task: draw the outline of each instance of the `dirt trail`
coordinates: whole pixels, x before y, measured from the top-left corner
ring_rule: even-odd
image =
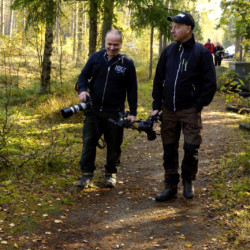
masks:
[[[204,135],[204,140],[199,153],[200,163],[199,173],[195,182],[195,196],[193,200],[185,200],[182,195],[182,185],[179,184],[178,198],[162,203],[155,202],[154,197],[164,187],[163,180],[162,154],[163,152],[160,137],[153,141],[148,141],[145,134],[142,134],[123,151],[122,160],[118,175],[118,184],[116,188],[110,190],[101,186],[95,187],[79,193],[77,204],[70,211],[66,212],[63,224],[48,224],[43,232],[46,241],[37,243],[30,249],[183,249],[187,248],[194,249],[223,249],[223,242],[219,241],[220,230],[216,225],[216,219],[209,210],[210,196],[210,177],[213,168],[223,154],[225,145],[230,139],[229,135],[232,131],[224,129],[229,125],[234,123],[234,116],[224,112],[224,103],[221,98],[217,97],[210,107],[205,108],[203,113]],[[52,235],[45,235],[45,231],[51,231]],[[181,159],[182,157],[182,142],[180,146]]]

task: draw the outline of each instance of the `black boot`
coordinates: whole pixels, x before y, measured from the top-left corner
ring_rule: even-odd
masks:
[[[188,199],[192,199],[194,195],[194,188],[192,184],[192,181],[184,180],[183,181],[183,196]]]
[[[177,186],[171,186],[167,187],[161,192],[157,194],[155,198],[157,202],[158,201],[166,201],[172,198],[175,198],[177,193]]]

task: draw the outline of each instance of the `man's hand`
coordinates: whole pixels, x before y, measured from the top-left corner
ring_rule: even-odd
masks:
[[[80,102],[86,102],[87,100],[87,96],[90,96],[88,92],[86,91],[82,91],[84,92],[81,92],[78,96]]]
[[[156,116],[159,112],[159,110],[153,110],[151,114],[151,116]]]
[[[129,115],[127,118],[127,121],[128,119],[131,123],[131,124],[135,123],[136,119],[136,116]]]

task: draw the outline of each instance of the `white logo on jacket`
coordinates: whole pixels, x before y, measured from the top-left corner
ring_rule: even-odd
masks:
[[[126,68],[119,65],[116,65],[115,70],[117,73],[125,73],[126,69]]]

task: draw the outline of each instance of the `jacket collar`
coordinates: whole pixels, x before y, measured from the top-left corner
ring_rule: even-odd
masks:
[[[104,53],[104,55],[103,55],[106,61],[111,61],[116,60],[114,61],[120,60],[120,59],[123,55],[123,54],[119,52],[116,56],[111,59],[109,59],[106,49],[103,49]]]
[[[183,46],[184,48],[188,48],[189,46],[189,48],[193,47],[195,43],[195,39],[193,34],[192,33],[192,37],[187,41],[183,43],[179,43],[178,41],[178,44]]]

